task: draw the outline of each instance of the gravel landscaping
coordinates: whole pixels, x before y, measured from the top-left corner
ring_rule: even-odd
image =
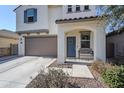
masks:
[[[108,88],[108,85],[104,83],[104,82],[100,74],[95,71],[90,67],[92,66],[88,66],[88,67],[93,75],[94,77],[94,82],[95,80],[98,85],[99,88],[99,84],[101,88]]]
[[[53,67],[64,68],[72,68],[72,65],[74,65],[70,63],[58,64],[57,61],[53,62],[49,67]]]
[[[107,88],[107,86],[102,83],[95,78],[96,79],[82,78],[69,77],[69,82],[73,84],[74,82],[78,88]],[[38,79],[40,79],[40,76],[38,76],[31,82],[29,82],[31,83],[27,85],[26,88],[34,88],[36,84],[35,82],[40,81],[42,82],[43,81]]]
[[[109,87],[105,84],[104,83],[101,78],[100,75],[91,69],[91,66],[89,66],[89,68],[94,77],[94,79],[88,78],[82,78],[76,77],[78,78],[74,77],[69,77],[68,81],[69,80],[68,82],[71,84],[75,84],[75,86],[71,86],[75,88],[75,87],[82,88],[105,88]],[[31,81],[33,82],[29,82],[31,83],[26,86],[27,88],[31,88],[36,87],[35,84],[36,86],[36,82],[42,82],[42,78],[40,77],[43,77],[39,74],[34,80]],[[72,68],[72,64],[58,64],[55,62],[48,67],[55,67],[64,68],[62,67],[67,68]]]
[[[71,82],[75,82],[75,83],[79,85],[77,86],[80,86],[82,88],[104,88],[106,86],[104,86],[98,81],[94,79],[84,78],[75,78],[71,77],[70,80]]]

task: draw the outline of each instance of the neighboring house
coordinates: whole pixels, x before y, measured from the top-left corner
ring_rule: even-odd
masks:
[[[16,44],[17,46],[19,37],[17,33],[7,30],[3,29],[1,29],[0,32],[0,56],[9,55],[10,55],[10,48],[11,46]]]
[[[57,58],[59,63],[63,63],[65,62],[67,58],[71,58],[75,59],[80,58],[85,56],[85,58],[89,56],[92,56],[94,60],[98,60],[99,59],[104,61],[105,63],[106,57],[106,34],[104,30],[104,25],[103,21],[99,22],[96,9],[96,6],[92,5],[41,5],[27,5],[25,6],[20,6],[18,7],[14,10],[16,14],[16,30],[19,35],[19,55],[25,56],[56,56]]]
[[[124,57],[124,29],[121,29],[119,32],[118,30],[111,32],[109,32],[106,37],[107,37],[107,56],[108,58],[115,57]]]

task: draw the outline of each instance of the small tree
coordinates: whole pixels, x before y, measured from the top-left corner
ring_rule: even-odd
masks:
[[[115,30],[119,29],[124,26],[124,6],[122,5],[107,5],[109,6],[105,5],[107,6],[99,6],[99,9],[102,11],[100,13],[101,15],[106,17],[107,18],[106,25],[108,26],[109,24],[109,28],[110,26],[111,30]]]

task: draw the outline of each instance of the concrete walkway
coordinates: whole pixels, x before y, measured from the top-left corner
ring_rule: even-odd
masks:
[[[2,63],[4,64],[0,64],[0,87],[3,88],[22,88],[24,87],[32,81],[32,79],[36,77],[42,68],[45,68],[54,61],[57,59],[51,58],[37,57],[33,57],[27,56],[26,57],[22,57],[15,59],[11,60],[8,62]]]
[[[72,77],[86,78],[94,78],[87,65],[81,65],[83,64],[78,65],[80,64],[77,65],[73,64],[72,68],[63,68],[51,67],[48,69],[53,69],[57,70],[61,69],[66,73],[70,75]]]
[[[72,77],[77,77],[90,78],[94,78],[87,65],[73,65],[73,70]]]

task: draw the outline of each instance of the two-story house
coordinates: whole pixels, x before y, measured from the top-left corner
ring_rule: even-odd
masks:
[[[106,50],[105,48],[106,44],[104,27],[104,23],[102,20],[102,22],[97,19],[98,17],[96,12],[96,6],[92,5],[42,5],[21,5],[14,10],[16,14],[16,30],[19,35],[20,35],[19,42],[19,55],[24,56],[53,56],[57,57],[57,59],[59,63],[63,63],[69,58],[77,59],[84,58],[90,56],[95,60],[103,60],[105,63],[106,57]]]

